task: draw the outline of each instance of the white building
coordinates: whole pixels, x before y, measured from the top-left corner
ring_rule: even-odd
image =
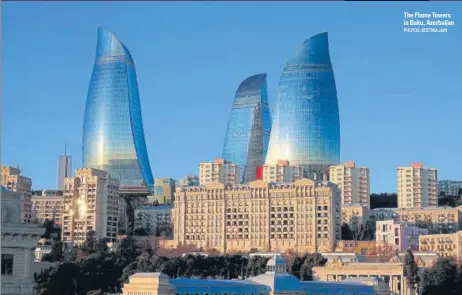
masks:
[[[200,163],[199,168],[199,179],[200,187],[208,183],[222,183],[226,185],[230,184],[234,185],[240,183],[240,170],[239,166],[223,159],[217,159],[213,162],[205,163]]]
[[[161,232],[171,230],[172,226],[171,220],[172,216],[171,212],[174,206],[170,205],[165,205],[163,206],[147,206],[137,209],[136,208],[134,212],[135,218],[135,229],[144,229],[149,234],[153,234],[157,231]]]
[[[267,165],[259,167],[260,171],[257,169],[257,178],[269,183],[290,183],[303,178],[303,167],[299,165],[295,165],[293,166],[289,165],[289,161],[285,160],[278,160],[277,164]]]
[[[355,162],[347,162],[342,165],[330,166],[329,169],[329,180],[334,183],[337,184],[342,192],[342,204],[348,205],[359,204],[369,210],[370,206],[370,187],[369,168],[363,167],[356,167]]]
[[[46,231],[37,224],[26,224],[22,223],[21,209],[21,200],[14,193],[2,186],[1,189],[1,233],[2,237],[1,242],[1,295],[30,295],[34,294],[34,282],[33,275],[34,269],[33,265],[34,255],[34,250],[40,237]]]
[[[439,180],[441,181],[438,181],[438,195],[440,195],[444,193],[446,195],[456,196],[458,195],[460,190],[462,190],[462,181],[443,180]]]
[[[86,239],[88,234],[92,234],[95,239],[107,238],[110,241],[117,241],[119,210],[119,181],[111,178],[107,172],[90,168],[81,168],[76,170],[76,176],[65,178],[64,202],[62,236],[64,243],[81,245]]]
[[[432,168],[423,168],[423,163],[414,163],[408,167],[399,167],[397,170],[397,180],[398,202],[398,208],[420,208],[438,206],[437,185],[437,170]]]
[[[404,224],[397,221],[391,220],[386,220],[382,221],[376,221],[376,247],[385,246],[390,246],[393,250],[404,251],[409,248],[417,251],[419,248],[419,235],[428,235],[428,230]]]

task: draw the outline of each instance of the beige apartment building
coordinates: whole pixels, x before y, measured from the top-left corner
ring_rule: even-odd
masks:
[[[106,238],[114,243],[117,239],[119,211],[119,181],[111,178],[107,172],[90,168],[80,168],[76,170],[75,177],[71,177],[65,178],[64,187],[64,204],[62,234],[64,243],[78,245],[82,244],[86,239],[87,235],[92,234],[95,239]]]
[[[397,218],[400,222],[412,225],[424,225],[428,228],[430,233],[435,232],[455,232],[462,228],[462,206],[454,208],[448,207],[419,208],[405,209],[398,209],[394,211],[397,216]]]
[[[271,165],[267,165],[259,167],[260,171],[258,170],[257,174],[257,178],[269,183],[288,183],[293,182],[302,178],[303,178],[303,167],[299,165],[295,165],[293,166],[289,165],[289,161],[285,160],[280,160],[275,164]]]
[[[356,167],[355,162],[347,162],[342,165],[330,166],[329,169],[329,180],[334,183],[337,184],[342,192],[342,205],[354,205],[359,204],[369,210],[370,208],[370,189],[369,168],[363,167]]]
[[[29,178],[21,175],[21,172],[19,168],[17,168],[6,166],[1,166],[1,173],[2,175],[0,184],[12,191],[20,193],[21,213],[22,219],[24,223],[30,223],[32,217],[31,210],[32,204],[31,200],[32,192],[32,180]]]
[[[62,217],[64,200],[64,196],[47,196],[33,195],[32,198],[32,214],[37,221],[42,223],[46,220],[54,220],[57,225],[62,225]]]
[[[154,182],[153,194],[152,195],[147,197],[149,202],[156,202],[160,204],[164,204],[168,203],[169,204],[173,202],[175,190],[175,180],[170,178],[156,178]]]
[[[443,234],[423,235],[419,237],[419,251],[424,252],[435,252],[441,256],[448,257],[454,257],[457,259],[462,259],[462,231],[457,231],[459,232],[448,234]]]
[[[343,205],[342,206],[342,223],[346,223],[349,224],[353,223],[364,224],[368,217],[368,212],[366,207],[362,206],[359,204],[353,205],[345,204]]]
[[[293,183],[285,184],[272,184],[259,180],[252,182],[248,185],[232,186],[227,186],[221,183],[213,183],[200,187],[178,187],[175,196],[175,202],[173,211],[174,219],[174,239],[177,246],[191,244],[204,249],[215,249],[221,252],[231,252],[256,250],[261,251],[284,251],[290,249],[302,252],[332,251],[340,237],[341,215],[341,203],[340,191],[335,184],[324,182],[316,182],[306,179],[301,179]]]
[[[210,183],[222,183],[226,185],[230,184],[233,185],[240,183],[240,167],[237,165],[223,159],[216,159],[215,161],[206,163],[199,163],[199,182],[200,186]]]
[[[437,190],[438,192],[437,177],[437,170],[433,168],[424,168],[422,163],[414,163],[410,166],[397,168],[397,182],[398,208],[422,208],[436,206],[438,205],[438,197]]]

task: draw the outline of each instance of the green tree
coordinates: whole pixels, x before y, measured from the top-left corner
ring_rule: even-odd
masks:
[[[462,287],[462,272],[460,266],[457,265],[454,259],[450,258],[443,257],[438,259],[435,265],[431,268],[425,269],[421,277],[420,291],[422,295],[460,295]]]

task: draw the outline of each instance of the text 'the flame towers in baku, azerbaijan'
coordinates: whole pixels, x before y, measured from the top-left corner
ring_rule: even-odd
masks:
[[[273,122],[266,164],[276,164],[278,160],[288,160],[291,165],[300,165],[304,167],[305,175],[311,178],[314,174],[319,179],[329,165],[340,164],[340,131],[339,112],[336,87],[329,51],[328,33],[321,33],[310,38],[304,42],[297,53],[288,61],[283,70],[280,80],[278,94],[273,115]]]
[[[266,156],[271,128],[271,117],[268,103],[266,74],[258,74],[247,78],[240,84],[236,92],[227,128],[222,155],[223,159],[239,165],[241,173],[241,182],[249,182],[255,180],[257,167],[262,165]]]
[[[83,167],[100,169],[109,172],[112,178],[118,179],[121,186],[130,187],[146,187],[151,188],[153,184],[153,178],[150,166],[145,142],[137,80],[134,63],[131,55],[123,43],[119,41],[114,34],[102,28],[99,28],[95,62],[88,91],[84,118],[83,135]]]

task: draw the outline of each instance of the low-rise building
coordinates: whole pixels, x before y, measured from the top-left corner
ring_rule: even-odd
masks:
[[[1,185],[1,282],[1,294],[10,295],[30,295],[34,294],[34,281],[33,277],[34,269],[34,250],[41,235],[45,232],[44,228],[36,224],[27,224],[23,223],[21,200],[11,191]]]
[[[439,181],[438,182],[438,195],[442,195],[443,194],[445,195],[458,196],[460,190],[462,190],[462,181],[445,180],[441,180]]]
[[[199,186],[200,184],[199,177],[195,175],[186,175],[181,179],[176,182],[176,186]]]
[[[396,211],[399,210],[396,208],[377,208],[369,210],[368,214],[369,218],[376,220],[376,221],[381,220],[393,220],[398,218],[398,215]]]
[[[160,206],[146,206],[135,210],[135,229],[143,229],[147,234],[152,235],[157,233],[159,234],[163,232],[170,233],[172,228],[172,217],[171,212],[174,206],[170,205],[164,205]]]
[[[320,253],[329,260],[324,267],[315,267],[312,269],[313,273],[313,279],[316,280],[331,282],[342,282],[350,278],[362,279],[365,278],[379,278],[389,285],[389,294],[394,295],[407,295],[412,294],[406,280],[403,271],[405,253],[389,258],[388,262],[368,262],[367,258],[357,254],[341,253]],[[419,253],[413,252],[416,263],[419,268],[424,267],[432,267],[438,257],[435,253]]]
[[[441,234],[423,235],[419,237],[419,251],[424,252],[435,252],[444,257],[454,257],[458,259],[462,259],[462,231],[457,231],[459,232],[448,234]]]
[[[345,204],[343,205],[342,206],[342,223],[343,223],[352,224],[350,223],[364,224],[368,217],[367,207],[365,207],[359,204]]]
[[[335,249],[335,252],[344,253],[354,253],[362,255],[372,255],[374,252],[376,248],[376,242],[374,241],[345,240],[341,240],[337,242],[339,243]]]
[[[284,260],[279,255],[267,261],[266,273],[257,276],[239,280],[192,279],[182,278],[171,279],[167,276],[161,273],[137,273],[129,277],[129,282],[122,287],[123,295],[136,295],[140,294],[161,295],[168,295],[175,294],[179,295],[200,294],[212,294],[216,295],[220,294],[259,295],[325,295],[328,289],[330,294],[355,295],[359,294],[366,295],[382,295],[376,291],[380,289],[375,286],[380,284],[381,280],[376,278],[376,283],[354,280],[347,282],[327,282],[299,281],[295,276],[291,275],[286,272],[287,266]]]
[[[400,251],[404,251],[409,248],[412,250],[419,250],[419,236],[422,235],[428,234],[428,230],[420,228],[414,226],[410,226],[398,222],[393,220],[387,220],[383,221],[376,221],[376,247],[385,246],[391,246],[395,250]]]
[[[32,195],[32,215],[38,222],[42,223],[46,220],[54,220],[56,225],[61,226],[62,222],[62,217],[64,200],[64,196],[60,196],[56,195],[54,196]]]

